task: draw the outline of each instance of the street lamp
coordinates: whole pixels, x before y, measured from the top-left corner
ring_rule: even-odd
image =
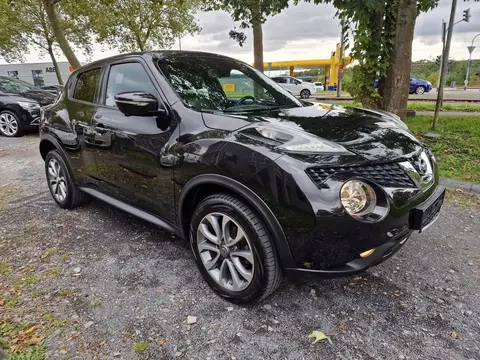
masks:
[[[467,46],[468,52],[469,50],[469,59],[467,64],[466,77],[464,83],[464,90],[468,89],[467,88],[469,76],[470,66],[471,68],[471,60],[473,50],[474,52],[475,46],[473,45],[475,40],[480,34],[477,34],[472,40],[471,46]]]

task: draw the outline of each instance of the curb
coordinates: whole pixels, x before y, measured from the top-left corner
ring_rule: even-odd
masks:
[[[440,184],[450,189],[458,189],[462,190],[467,193],[478,194],[480,194],[480,183],[474,183],[448,178],[440,178]]]

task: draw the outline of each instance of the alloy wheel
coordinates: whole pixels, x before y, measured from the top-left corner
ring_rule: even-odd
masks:
[[[416,93],[416,94],[421,95],[425,93],[425,88],[423,86],[419,86],[418,88],[417,86]]]
[[[3,113],[1,114],[0,115],[0,132],[7,136],[13,136],[17,133],[18,129],[18,122],[16,118],[11,114],[9,113]]]
[[[65,175],[57,159],[51,158],[48,163],[47,174],[49,186],[53,195],[58,202],[62,202],[66,200],[67,194],[67,185]]]
[[[309,97],[310,95],[310,91],[309,91],[305,89],[301,91],[300,95],[302,99],[305,99]]]
[[[251,244],[245,232],[239,224],[228,215],[220,213],[210,213],[205,216],[199,224],[197,231],[197,247],[201,261],[210,276],[221,286],[226,290],[238,292],[247,288],[252,281],[254,273],[255,263]]]

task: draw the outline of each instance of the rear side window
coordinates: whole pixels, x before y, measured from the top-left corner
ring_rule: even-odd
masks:
[[[100,69],[94,69],[85,72],[79,75],[77,81],[73,98],[79,100],[88,102],[93,103],[98,85],[100,73]]]
[[[274,78],[273,80],[278,83],[287,83],[287,79],[285,78]]]

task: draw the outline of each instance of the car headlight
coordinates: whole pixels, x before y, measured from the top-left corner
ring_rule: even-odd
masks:
[[[372,213],[376,206],[377,198],[374,190],[371,186],[364,182],[359,180],[349,180],[342,185],[340,192],[341,202],[347,213],[353,216],[363,216]]]
[[[17,102],[19,106],[26,110],[30,112],[37,110],[40,110],[40,106],[38,103],[28,102],[24,102],[20,101],[18,102]]]

